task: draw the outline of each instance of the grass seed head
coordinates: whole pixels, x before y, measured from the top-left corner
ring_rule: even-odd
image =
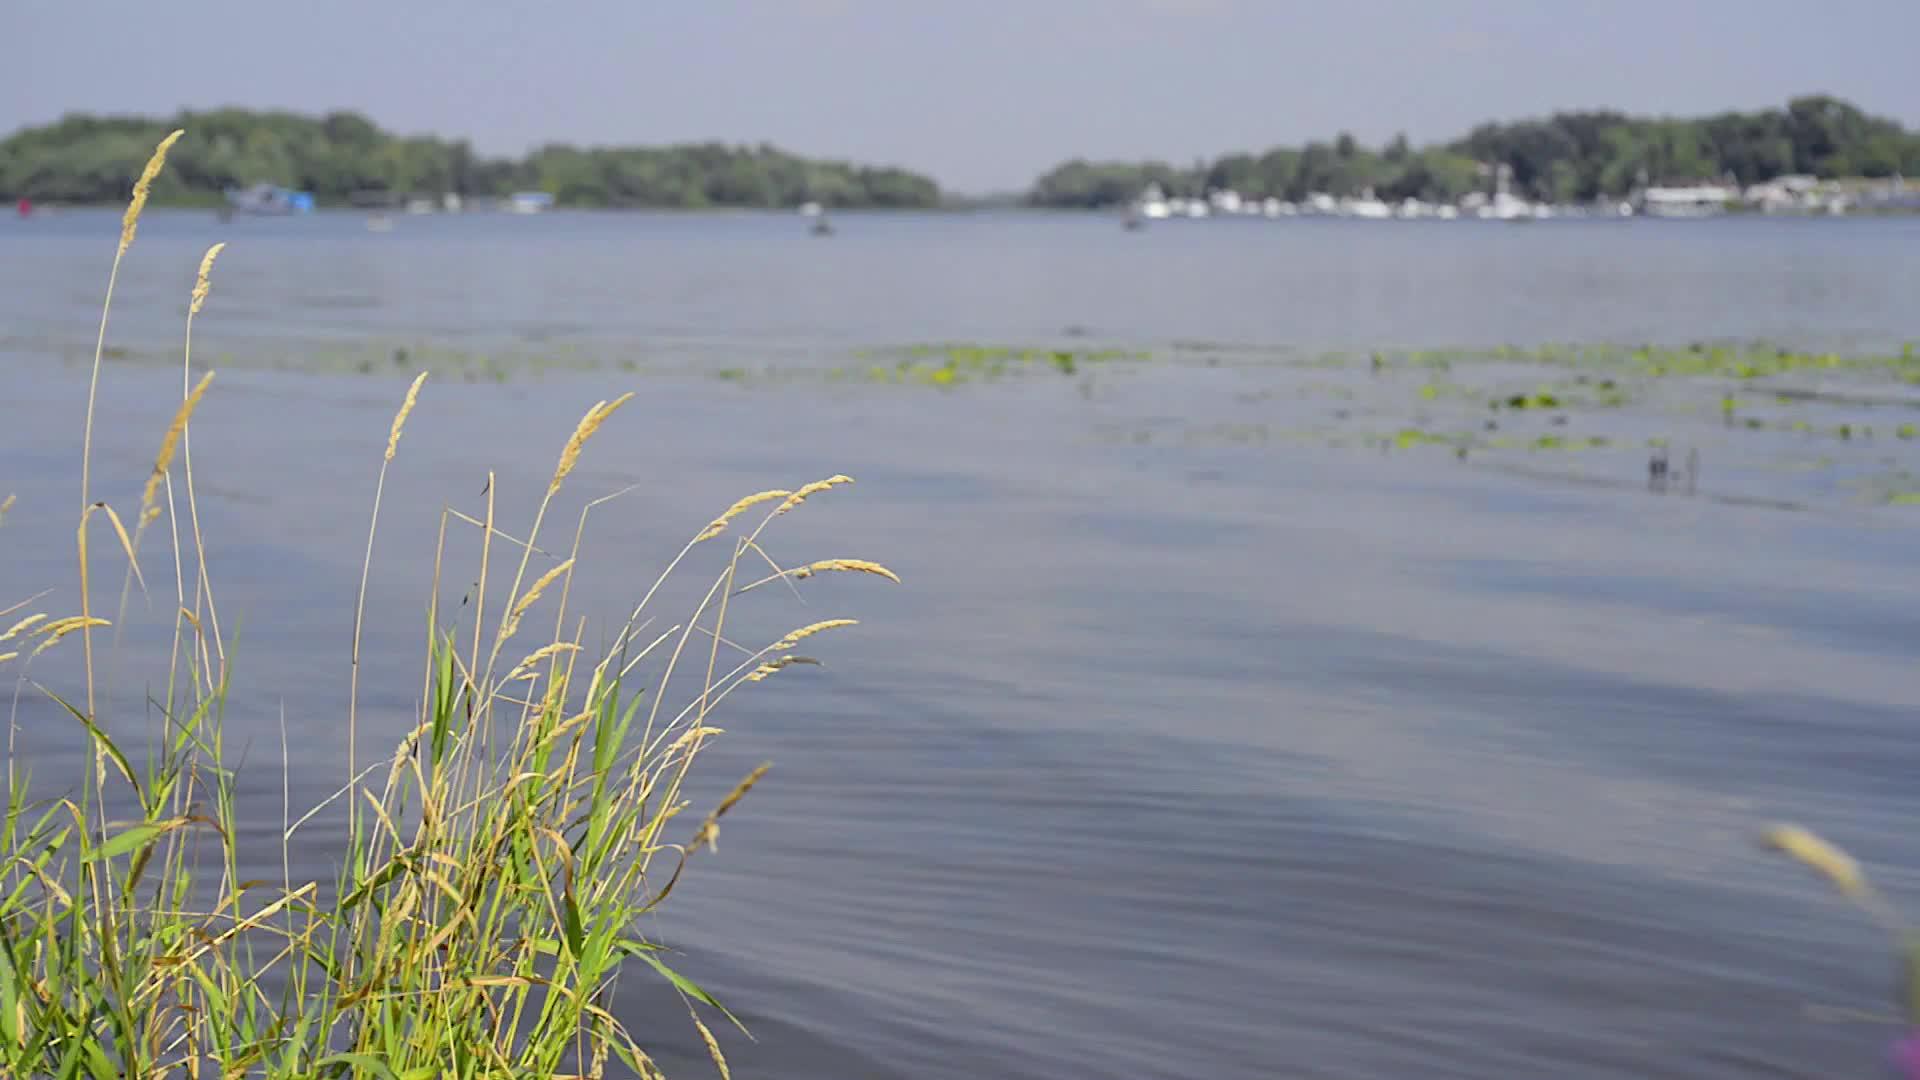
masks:
[[[707,526],[696,538],[695,542],[704,541],[720,534],[735,517],[753,507],[774,499],[790,497],[794,493],[785,489],[770,489],[753,494],[738,500]]]
[[[849,484],[854,482],[852,478],[841,474],[837,474],[826,479],[809,483],[794,492],[775,511],[776,515],[784,514],[800,505],[811,495],[826,491],[841,484]]]
[[[156,147],[135,184],[127,209],[123,217],[123,225],[117,255],[123,255],[130,247],[135,237],[138,221],[149,197],[151,186],[162,170],[168,152],[177,140],[184,135],[184,130],[175,130],[164,138]]]
[[[1782,825],[1769,830],[1766,836],[1767,845],[1779,850],[1826,877],[1842,894],[1855,899],[1863,897],[1867,891],[1867,882],[1856,860],[1845,852],[1807,829],[1792,825]]]
[[[866,560],[842,558],[823,560],[798,568],[790,572],[794,579],[804,579],[821,572],[853,572],[877,575],[897,584],[902,580],[893,571],[877,563]]]
[[[774,651],[781,651],[791,648],[800,641],[817,633],[858,624],[857,620],[842,618],[819,621],[799,628],[791,632],[770,647]]]
[[[611,402],[601,401],[588,409],[565,445],[549,487],[549,494],[557,492],[564,481],[574,468],[581,450],[586,442],[612,414],[625,404],[634,394],[630,391]]]
[[[407,419],[417,403],[419,392],[428,375],[427,371],[421,371],[410,386],[393,420],[385,453],[385,460],[389,462],[393,459]]]
[[[215,374],[209,370],[182,402],[165,434],[153,467],[143,492],[139,520],[144,524],[159,513],[156,503],[157,490],[168,471],[182,435]]]
[[[191,295],[190,314],[199,314],[210,291],[210,273],[215,261],[226,245],[223,241],[211,246],[204,255],[199,268],[194,288]]]

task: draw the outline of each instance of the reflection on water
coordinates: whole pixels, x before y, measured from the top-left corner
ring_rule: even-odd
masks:
[[[1908,651],[1920,637],[1910,518],[1761,463],[1766,444],[1730,441],[1711,458],[1717,491],[1782,497],[1799,511],[1648,493],[1643,445],[1591,459],[1592,485],[1452,457],[1304,441],[1112,437],[1260,420],[1291,430],[1327,414],[1311,385],[1371,376],[1173,365],[1119,375],[980,384],[947,393],[853,384],[638,380],[615,369],[493,386],[430,382],[396,464],[376,563],[362,720],[394,738],[414,706],[428,558],[443,499],[471,509],[491,468],[507,514],[527,508],[584,404],[638,387],[574,474],[573,498],[640,484],[598,520],[581,589],[612,620],[691,531],[743,492],[845,470],[860,482],[792,519],[777,547],[796,557],[870,553],[903,574],[900,590],[813,581],[811,610],[862,617],[814,668],[737,699],[697,803],[765,758],[776,764],[652,928],[756,1030],[729,1045],[739,1076],[1865,1076],[1892,1031],[1808,1016],[1808,1006],[1879,1010],[1892,983],[1882,940],[1753,840],[1768,821],[1800,819],[1856,849],[1895,896],[1913,896],[1917,684]],[[1124,234],[1080,220],[937,222],[849,218],[809,271],[787,220],[581,218],[515,264],[505,220],[292,240],[293,223],[237,231],[203,327],[206,343],[304,336],[558,335],[709,343],[715,354],[757,364],[759,347],[1047,335],[1074,321],[1148,339],[1443,341],[1773,333],[1796,317],[1810,335],[1898,340],[1890,289],[1913,270],[1885,234],[1848,225],[1740,229],[1465,230],[1424,250],[1421,229]],[[372,473],[401,381],[227,371],[195,421],[196,460],[216,580],[242,634],[233,730],[250,748],[243,790],[263,869],[276,870],[282,708],[296,808],[330,794],[343,774],[345,649]],[[96,243],[7,233],[43,265],[24,295],[7,295],[9,391],[0,401],[0,489],[20,492],[0,560],[0,598],[70,579],[73,437],[85,383],[24,340],[82,339]],[[115,367],[104,386],[97,476],[116,500],[138,491],[178,381],[164,372]],[[170,333],[168,259],[203,241],[204,222],[160,216],[143,232],[124,336]],[[677,1002],[637,979],[618,1005],[668,1065],[704,1068]],[[77,766],[79,745],[30,694],[20,698],[20,740],[45,777]],[[130,717],[164,620],[157,604],[126,629],[121,698]],[[1315,276],[1428,298],[1397,315],[1357,298],[1315,311]],[[1661,307],[1622,293],[1639,264],[1696,284]],[[1587,290],[1546,311],[1498,291],[1563,273]],[[1798,290],[1803,257],[1844,280],[1859,260],[1858,289]],[[316,833],[295,853],[296,873],[330,876],[335,852]],[[1637,411],[1648,430],[1718,422]],[[1785,314],[1735,291],[1814,305]]]

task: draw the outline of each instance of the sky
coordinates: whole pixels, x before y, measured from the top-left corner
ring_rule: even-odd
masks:
[[[304,4],[238,3],[231,0],[3,0],[0,4],[0,133],[76,111],[153,113],[228,105],[364,112],[388,130],[465,137],[487,153],[518,153],[541,143],[644,144],[692,140],[769,141],[796,152],[917,168],[961,193],[1023,189],[1042,171],[1069,157],[1189,160],[1352,132],[1370,144],[1404,131],[1416,144],[1450,138],[1487,119],[1514,119],[1572,106],[1682,115],[1779,104],[1800,93],[1828,92],[1920,128],[1920,85],[1912,56],[1920,34],[1920,0],[1115,0],[333,0]]]

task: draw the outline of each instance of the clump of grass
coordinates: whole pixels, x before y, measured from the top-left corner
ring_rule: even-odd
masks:
[[[9,746],[4,820],[0,820],[0,1075],[382,1077],[603,1075],[615,1061],[644,1078],[660,1071],[613,1009],[613,995],[623,972],[661,978],[678,993],[722,1077],[726,1058],[703,1013],[734,1019],[708,992],[674,968],[639,923],[668,899],[697,850],[714,848],[720,821],[766,773],[760,766],[694,825],[685,786],[724,702],[741,687],[810,660],[786,650],[852,619],[813,619],[757,648],[735,643],[728,615],[755,586],[738,584],[743,559],[765,564],[787,583],[834,570],[899,581],[880,563],[837,557],[782,567],[762,538],[774,521],[846,476],[744,498],[698,531],[647,587],[604,651],[590,654],[568,601],[591,511],[618,494],[586,503],[565,558],[541,549],[543,526],[591,440],[627,397],[591,407],[564,444],[532,524],[516,539],[496,521],[493,476],[480,515],[444,508],[433,568],[422,708],[394,745],[362,764],[357,704],[349,704],[349,781],[334,796],[296,818],[285,800],[278,880],[246,879],[261,854],[238,847],[241,801],[221,719],[232,688],[193,497],[191,425],[211,378],[192,379],[192,320],[206,304],[217,246],[206,254],[190,300],[181,399],[146,480],[133,535],[87,490],[98,358],[88,393],[77,615],[20,614],[40,596],[0,609],[0,664],[21,665],[76,633],[89,641],[83,697],[30,683],[62,709],[85,737],[93,763],[65,795],[30,799],[28,767]],[[157,736],[145,761],[127,756],[97,708],[90,632],[111,622],[91,613],[86,530],[97,512],[112,523],[135,582],[144,527],[174,512],[178,470],[190,527],[166,529],[174,567],[174,638]],[[672,621],[654,610],[659,589],[693,548],[757,508],[763,516],[734,546],[691,613]],[[423,376],[410,385],[388,429],[368,434],[375,493],[347,676],[357,699],[366,592],[387,469],[395,464],[406,424],[422,397]],[[480,530],[479,586],[466,625],[442,622],[438,599],[450,528]],[[337,880],[295,880],[288,851],[336,804],[344,809]],[[134,193],[114,266],[132,243],[141,202],[177,133],[160,146]],[[515,563],[503,607],[487,613],[485,584],[500,557]],[[543,605],[551,605],[553,633],[513,646]]]

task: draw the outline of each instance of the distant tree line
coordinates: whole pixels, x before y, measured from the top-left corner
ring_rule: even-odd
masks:
[[[1562,203],[1625,196],[1641,185],[1727,180],[1749,185],[1794,173],[1826,178],[1920,176],[1920,135],[1836,98],[1810,95],[1790,101],[1784,108],[1684,119],[1635,117],[1612,111],[1567,112],[1511,123],[1486,123],[1455,141],[1415,150],[1402,135],[1378,150],[1360,145],[1350,134],[1298,148],[1275,148],[1259,155],[1236,153],[1185,168],[1162,162],[1067,162],[1040,177],[1029,194],[1031,204],[1055,207],[1096,207],[1131,201],[1152,183],[1169,195],[1194,196],[1229,188],[1246,197],[1300,200],[1313,191],[1344,197],[1371,188],[1380,198],[1452,201],[1474,190],[1486,190],[1499,164],[1510,167],[1514,194]]]
[[[223,110],[182,113],[172,118],[70,115],[51,125],[24,129],[0,142],[0,198],[79,203],[109,203],[123,200],[158,139],[177,126],[190,133],[173,150],[152,195],[156,203],[212,202],[225,190],[264,182],[312,193],[321,204],[380,201],[409,196],[501,196],[524,190],[547,190],[560,205],[595,207],[791,207],[810,200],[832,207],[926,207],[938,204],[941,194],[934,180],[905,170],[802,158],[767,145],[735,146],[711,143],[639,148],[577,148],[552,144],[519,159],[482,156],[465,141],[394,135],[355,112],[337,112],[315,117],[281,111]]]

